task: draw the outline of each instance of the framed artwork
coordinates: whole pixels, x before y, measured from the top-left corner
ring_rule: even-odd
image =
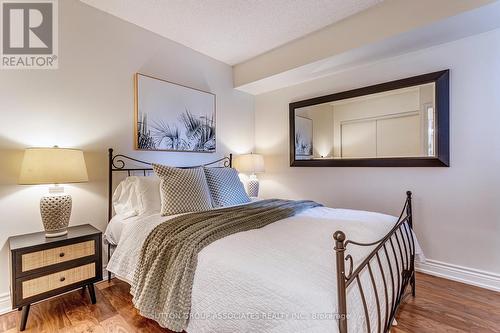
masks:
[[[212,153],[216,151],[216,96],[211,93],[184,86],[136,72],[134,79],[135,93],[135,150],[161,151],[194,152],[203,152]]]
[[[307,159],[312,158],[313,154],[313,122],[311,119],[299,116],[295,116],[295,156],[300,159]]]

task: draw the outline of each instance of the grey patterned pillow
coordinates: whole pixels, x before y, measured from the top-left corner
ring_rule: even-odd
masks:
[[[229,168],[204,168],[206,177],[212,198],[214,207],[225,207],[250,202],[248,195],[246,193],[243,185],[239,178],[238,173],[235,169]]]
[[[208,210],[213,208],[210,194],[203,168],[192,168],[184,169],[166,166],[157,164],[153,164],[154,171],[160,179],[161,201],[161,212],[162,216],[191,212]]]

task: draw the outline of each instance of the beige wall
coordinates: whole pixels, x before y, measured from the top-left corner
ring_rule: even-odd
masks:
[[[90,223],[103,230],[106,226],[107,208],[107,169],[106,148],[113,147],[122,153],[131,153],[138,157],[177,165],[196,163],[211,160],[228,152],[243,153],[252,150],[254,139],[253,97],[232,89],[232,68],[180,45],[74,0],[59,1],[60,26],[59,31],[60,66],[59,70],[0,71],[0,202],[0,271],[0,311],[10,304],[3,302],[9,289],[7,238],[12,235],[40,231],[39,199],[47,190],[47,186],[20,186],[16,184],[22,156],[22,149],[28,146],[51,146],[55,144],[67,147],[76,147],[84,149],[90,178],[90,183],[66,186],[66,191],[73,196],[73,211],[71,224]],[[139,153],[133,151],[133,75],[136,71],[157,76],[189,86],[215,93],[217,97],[217,137],[218,145],[216,154],[173,153]]]
[[[304,198],[316,200],[330,206],[352,208],[398,214],[404,199],[404,192],[411,189],[414,193],[414,207],[415,229],[427,257],[434,260],[500,274],[500,207],[498,203],[500,196],[500,137],[497,132],[500,121],[500,76],[492,73],[500,73],[500,29],[491,32],[353,69],[332,76],[257,96],[256,101],[256,129],[255,136],[257,151],[266,155],[266,173],[260,176],[262,194],[267,197]],[[451,168],[289,168],[288,106],[290,102],[439,70],[451,68],[451,110]]]

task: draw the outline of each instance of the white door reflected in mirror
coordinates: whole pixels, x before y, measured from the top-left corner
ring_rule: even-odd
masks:
[[[352,159],[375,158],[428,157],[436,157],[435,88],[435,82],[388,91],[299,108],[295,109],[295,151],[296,159]]]

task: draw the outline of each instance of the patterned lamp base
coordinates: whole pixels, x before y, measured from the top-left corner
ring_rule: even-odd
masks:
[[[248,195],[251,197],[258,197],[259,189],[259,182],[255,175],[252,175],[248,181],[247,183],[247,187]]]
[[[67,234],[67,226],[68,228],[72,207],[72,199],[70,195],[48,195],[41,198],[40,203],[40,209],[42,220],[46,233],[46,237],[58,237]]]

